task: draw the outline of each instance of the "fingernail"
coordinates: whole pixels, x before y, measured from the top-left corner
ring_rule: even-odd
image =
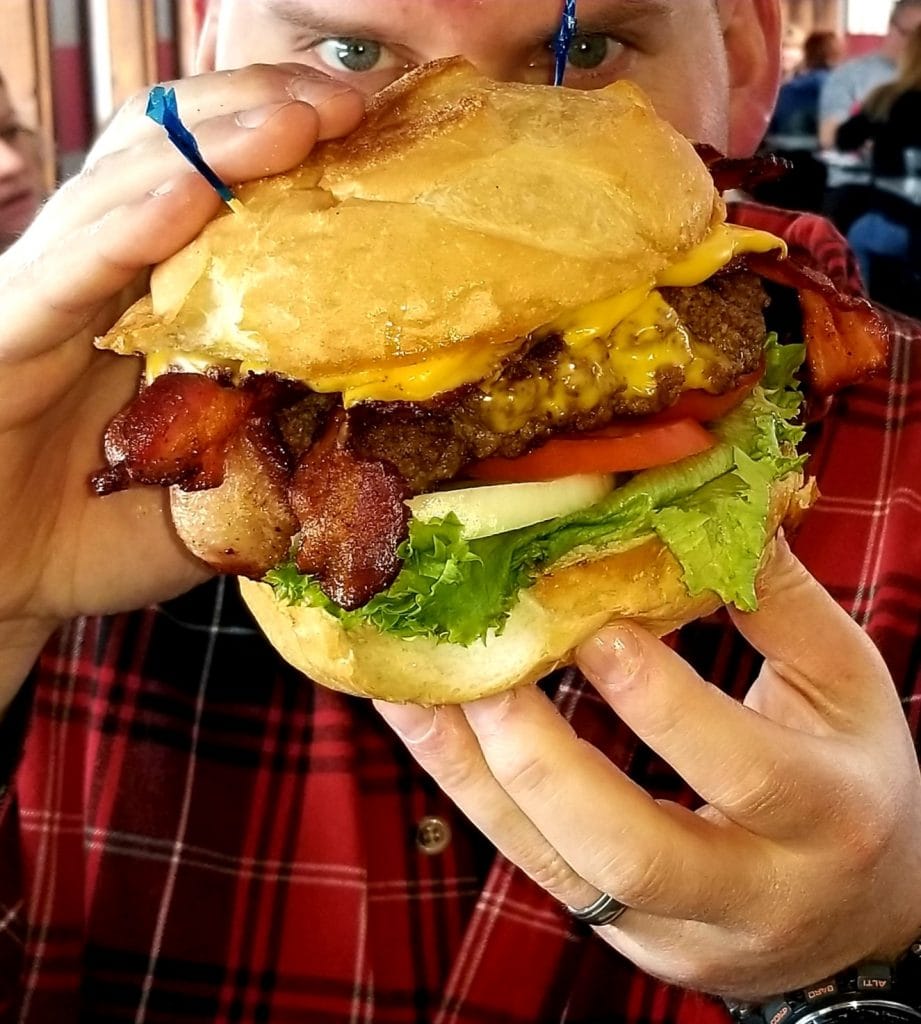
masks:
[[[492,732],[498,731],[515,695],[513,691],[506,691],[496,695],[479,699],[463,705],[464,714],[468,721],[480,735]]]
[[[268,104],[239,112],[236,116],[236,121],[241,127],[250,128],[256,128],[263,125],[280,110],[289,105],[290,101]]]
[[[435,709],[422,707],[412,704],[401,704],[389,703],[375,700],[373,705],[392,729],[407,742],[417,742],[425,738],[431,731],[434,726],[435,716]]]
[[[637,637],[629,627],[615,625],[606,628],[581,646],[576,653],[576,661],[582,671],[594,684],[609,686],[627,682],[636,676],[642,661],[642,651]]]
[[[783,533],[779,532],[772,544],[756,580],[755,593],[759,604],[773,597],[775,593],[789,589],[794,582],[802,578],[804,569],[796,559]]]

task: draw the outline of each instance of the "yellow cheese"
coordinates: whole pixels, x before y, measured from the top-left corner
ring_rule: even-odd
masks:
[[[569,346],[577,346],[584,342],[609,335],[616,325],[637,309],[645,300],[653,289],[659,287],[691,287],[701,284],[729,263],[734,257],[747,253],[765,253],[776,249],[786,254],[786,244],[775,236],[763,231],[722,223],[712,230],[705,240],[684,257],[664,270],[654,281],[613,297],[592,303],[563,315],[539,330],[540,335],[560,333]]]
[[[473,350],[459,349],[437,357],[429,357],[422,363],[404,367],[392,367],[360,371],[344,377],[330,376],[312,380],[311,387],[320,392],[342,392],[345,407],[372,400],[385,401],[426,401],[434,396],[464,384],[482,380],[494,370],[505,352],[514,351],[520,343],[515,338],[508,346],[493,346]]]
[[[705,388],[708,382],[707,371],[722,358],[711,346],[693,339],[659,291],[653,290],[630,312],[605,333],[599,332],[590,337],[580,336],[578,345],[569,345],[569,358],[558,359],[543,375],[524,376],[520,379],[481,385],[480,415],[490,428],[500,433],[517,431],[538,415],[552,423],[563,421],[577,412],[587,412],[615,393],[623,399],[652,399],[660,387],[658,372],[664,365],[681,369],[688,388]]]
[[[689,385],[696,379],[695,356],[673,313],[655,289],[659,287],[690,287],[702,283],[739,255],[787,249],[783,241],[765,232],[722,223],[699,245],[660,274],[657,279],[629,291],[564,314],[535,332],[539,337],[558,333],[572,350],[579,364],[584,364],[590,348],[593,360],[603,359],[598,341],[618,352],[618,361],[627,356],[623,371],[631,389],[645,394],[652,383],[657,365],[675,363],[687,367]],[[364,401],[425,401],[438,394],[485,379],[500,366],[502,355],[518,346],[515,338],[506,347],[492,346],[471,352],[464,348],[414,364],[401,367],[388,366],[385,372],[371,369],[351,374],[310,379],[307,383],[317,391],[342,393],[346,407]],[[216,364],[239,373],[264,371],[266,367],[253,364],[218,363],[204,355],[163,351],[147,353],[147,379],[174,368],[200,370]],[[559,386],[576,387],[575,379]],[[580,371],[578,387],[586,386]]]
[[[234,374],[239,372],[237,361],[222,361],[205,354],[167,350],[156,350],[146,354],[145,374],[148,382],[161,375],[170,372],[204,373],[213,368],[224,370]]]
[[[715,228],[704,241],[679,261],[670,265],[657,279],[656,284],[662,287],[690,287],[701,284],[736,257],[748,253],[763,254],[777,249],[786,257],[786,245],[782,240],[767,232],[723,223]]]

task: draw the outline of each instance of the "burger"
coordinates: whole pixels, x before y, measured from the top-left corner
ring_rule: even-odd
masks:
[[[239,188],[240,209],[223,211],[190,245],[153,270],[148,293],[97,344],[147,360],[142,388],[105,432],[105,464],[91,481],[100,496],[134,484],[168,487],[175,531],[190,550],[220,573],[239,575],[244,601],[283,657],[320,683],[355,694],[431,705],[469,700],[541,678],[609,620],[629,618],[662,635],[727,603],[752,610],[758,569],[776,532],[811,501],[803,476],[798,369],[809,346],[807,377],[817,392],[873,369],[885,352],[861,300],[838,301],[826,278],[792,264],[780,238],[730,223],[713,171],[725,166],[660,120],[640,90],[623,81],[596,92],[492,82],[458,58],[421,67],[377,96],[351,137],[320,144],[301,167]],[[766,278],[807,287],[796,329],[813,335],[817,344],[786,343],[770,328]],[[840,340],[860,318],[865,351]]]

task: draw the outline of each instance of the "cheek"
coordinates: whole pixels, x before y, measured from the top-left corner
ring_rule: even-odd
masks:
[[[672,124],[685,136],[695,142],[705,142],[725,153],[728,142],[728,83],[725,75],[714,70],[708,75],[689,75],[679,69],[651,76],[649,82],[637,81],[649,94],[659,115]]]

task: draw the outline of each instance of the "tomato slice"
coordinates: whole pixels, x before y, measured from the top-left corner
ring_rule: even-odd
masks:
[[[687,418],[669,422],[653,423],[645,421],[630,425],[625,424],[582,435],[577,439],[554,439],[518,458],[489,458],[468,466],[464,474],[472,479],[502,482],[546,480],[577,474],[634,471],[671,463],[706,450],[716,443],[714,436],[693,419]]]
[[[569,433],[559,436],[568,440],[576,440],[586,436],[605,437],[620,437],[627,433],[635,433],[637,421],[651,426],[690,418],[700,423],[712,423],[722,418],[739,405],[752,391],[763,375],[763,367],[743,377],[734,389],[716,396],[703,390],[691,390],[683,392],[674,404],[657,413],[643,417],[642,421],[627,417],[617,418],[605,427],[589,434]]]
[[[759,369],[741,378],[735,388],[722,394],[714,395],[702,390],[691,390],[683,392],[674,404],[649,418],[653,422],[665,422],[689,417],[701,423],[715,422],[725,416],[748,396],[762,377],[764,372],[763,366]]]

